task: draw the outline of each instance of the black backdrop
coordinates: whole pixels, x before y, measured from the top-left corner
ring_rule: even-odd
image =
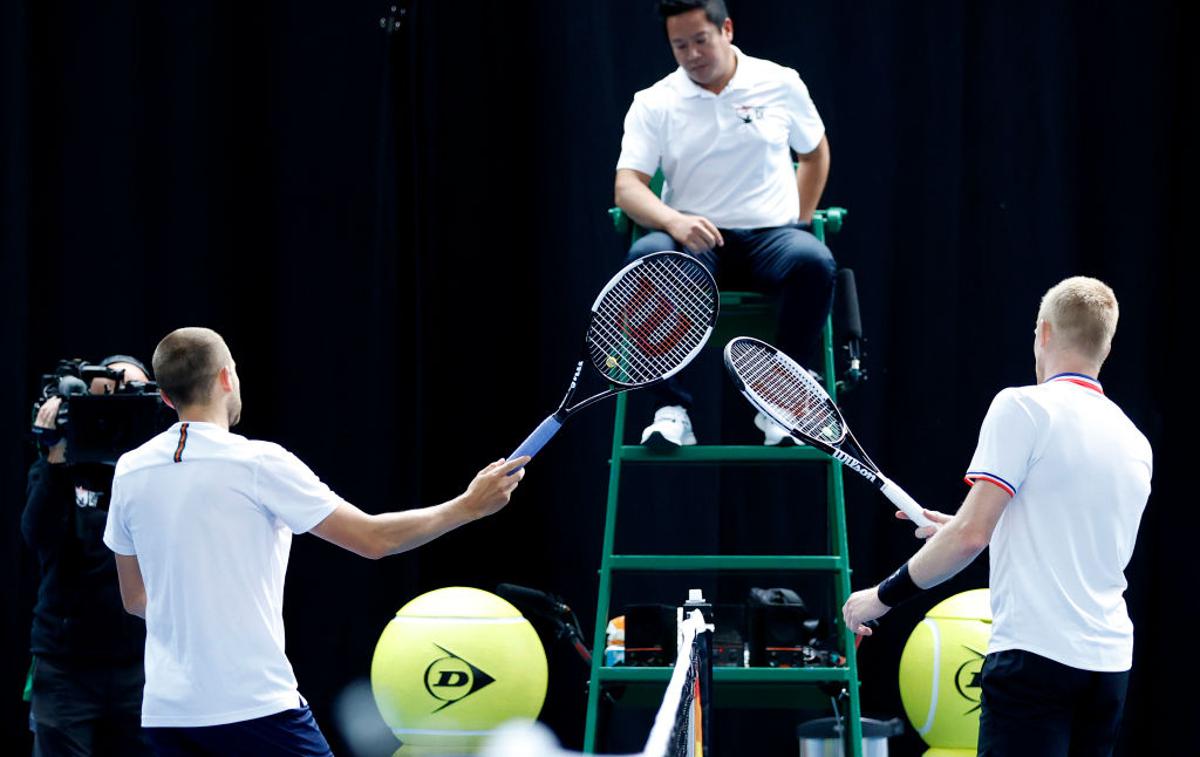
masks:
[[[0,638],[1,730],[21,736],[27,711],[19,701],[37,567],[19,537],[29,407],[39,375],[58,358],[123,351],[148,356],[159,336],[182,324],[207,324],[225,334],[240,364],[246,407],[242,431],[288,445],[347,498],[372,511],[439,501],[457,493],[478,466],[509,451],[561,393],[590,297],[621,254],[604,215],[629,98],[674,66],[649,2],[501,3],[412,1],[398,34],[380,31],[385,2],[234,4],[113,3],[105,7],[6,1],[1,19],[3,157],[3,402],[0,406],[5,617]],[[1175,686],[1197,672],[1174,639],[1190,613],[1196,572],[1184,558],[1197,517],[1182,506],[1182,424],[1165,406],[1181,342],[1186,178],[1195,173],[1195,64],[1182,4],[998,2],[731,3],[739,46],[800,70],[828,126],[834,161],[824,203],[850,207],[848,227],[831,245],[842,264],[856,268],[870,346],[871,382],[845,404],[863,443],[918,499],[952,510],[981,417],[999,387],[1031,381],[1030,334],[1039,294],[1066,274],[1091,273],[1114,284],[1124,311],[1104,387],[1149,436],[1158,453],[1155,489],[1132,564],[1128,600],[1139,635],[1122,753],[1155,753],[1183,735]],[[600,547],[610,412],[598,409],[576,423],[537,460],[509,510],[412,554],[370,564],[309,537],[294,545],[286,602],[289,650],[303,689],[330,732],[333,695],[367,670],[375,637],[397,607],[420,591],[451,584],[527,583],[566,596],[590,631]],[[640,520],[683,550],[692,532],[754,552],[754,535],[805,530],[807,514],[765,502],[751,517],[712,507],[670,536],[681,507],[668,496],[641,503]],[[860,655],[867,713],[900,714],[894,670],[907,630],[935,600],[987,581],[983,560],[921,603],[896,612]],[[914,548],[873,491],[850,481],[848,509],[856,585],[878,580]],[[569,745],[581,740],[583,675],[565,651],[551,647],[552,695],[543,716]],[[793,717],[781,714],[759,751],[789,753]],[[911,733],[893,753],[920,753]]]

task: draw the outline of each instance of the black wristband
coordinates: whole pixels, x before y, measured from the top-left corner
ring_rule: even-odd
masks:
[[[910,576],[907,562],[890,576],[879,584],[877,591],[878,599],[890,608],[894,607],[922,593],[924,590],[917,586]]]

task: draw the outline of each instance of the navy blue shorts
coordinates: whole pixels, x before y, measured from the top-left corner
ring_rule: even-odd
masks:
[[[204,755],[245,755],[255,757],[272,757],[280,755],[332,756],[332,751],[317,724],[307,704],[301,707],[251,720],[214,726],[171,728],[146,728],[142,731],[155,753],[163,757],[198,757]]]
[[[1007,650],[987,655],[982,671],[982,708],[978,746],[979,757],[1108,757],[1113,754],[1119,731],[1130,672],[1096,672],[1077,669],[1024,650]]]

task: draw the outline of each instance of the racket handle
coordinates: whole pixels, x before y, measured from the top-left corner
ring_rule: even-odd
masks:
[[[517,448],[507,459],[511,460],[517,457],[527,455],[532,457],[553,437],[563,425],[553,414],[544,420]],[[514,475],[519,468],[512,470],[509,475]]]
[[[890,500],[918,527],[934,525],[923,513],[923,508],[909,495],[901,487],[879,472],[878,477],[882,481],[881,492]]]

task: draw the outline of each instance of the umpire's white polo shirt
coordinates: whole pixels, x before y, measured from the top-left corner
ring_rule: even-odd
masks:
[[[733,78],[718,96],[693,83],[682,67],[636,95],[627,114],[618,169],[630,168],[652,176],[661,165],[665,178],[663,201],[680,212],[704,216],[721,228],[754,228],[782,226],[799,220],[799,195],[789,147],[802,155],[814,151],[826,132],[806,87],[795,70],[746,55],[734,47],[738,62]]]
[[[292,533],[304,533],[327,517],[342,501],[307,466],[277,444],[249,440],[210,423],[179,423],[117,460],[104,542],[116,553],[137,556],[147,593],[145,671],[142,724],[148,727],[196,727],[245,721],[297,707],[300,703],[296,680],[284,652],[283,587]]]
[[[993,626],[989,652],[1017,649],[1032,652],[1078,669],[1111,672],[1128,670],[1132,664],[1133,628],[1122,596],[1127,585],[1123,571],[1130,559],[1151,486],[1152,454],[1148,441],[1094,379],[1076,374],[1060,374],[1037,386],[1004,389],[996,396],[982,425],[978,445],[966,477],[969,483],[987,481],[1012,494],[990,541],[990,582]]]

